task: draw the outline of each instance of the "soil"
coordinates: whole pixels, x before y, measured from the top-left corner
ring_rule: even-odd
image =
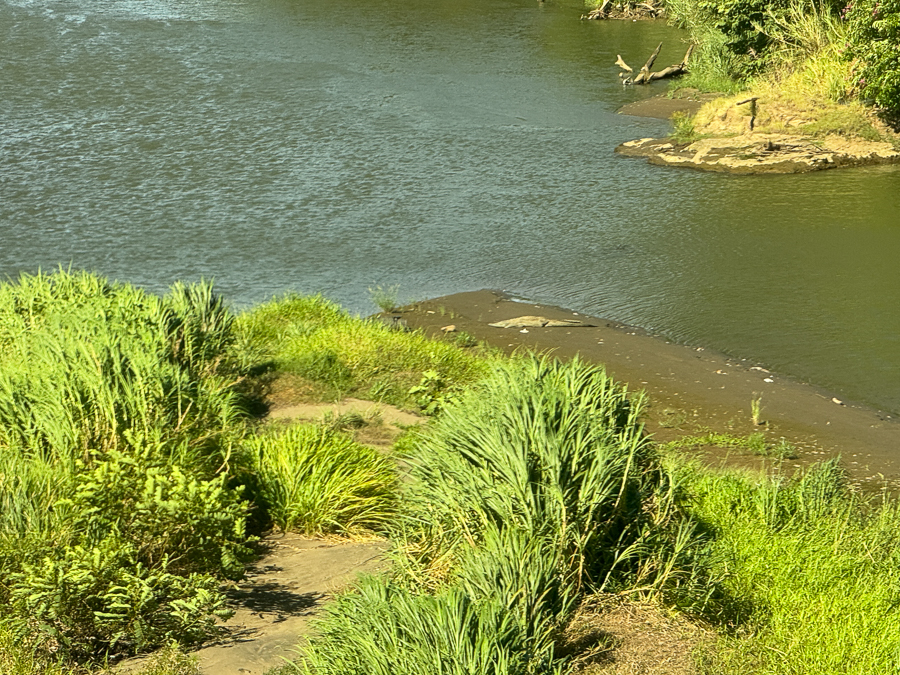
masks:
[[[257,675],[297,657],[296,648],[308,632],[310,619],[314,617],[334,592],[352,583],[360,573],[375,573],[387,567],[384,555],[389,543],[383,541],[365,542],[317,540],[286,533],[282,536],[271,536],[262,541],[268,551],[248,572],[246,578],[228,595],[236,614],[225,624],[228,633],[219,643],[205,647],[196,652],[202,672],[209,675]]]
[[[715,638],[714,634],[690,622],[682,616],[668,614],[656,605],[625,600],[612,596],[593,597],[582,606],[566,630],[562,650],[580,654],[575,672],[591,675],[695,675],[697,671],[693,656],[698,650],[710,648]]]
[[[627,104],[618,110],[618,114],[661,119],[671,119],[674,113],[696,114],[704,104],[714,99],[718,95],[701,93],[697,90],[685,88],[677,90],[671,94],[663,94]]]
[[[841,401],[832,393],[764,369],[764,365],[747,362],[700,348],[672,343],[629,326],[556,307],[521,301],[495,291],[483,290],[452,295],[419,303],[403,311],[403,318],[413,327],[435,336],[446,334],[441,329],[452,323],[456,329],[509,353],[526,349],[550,352],[566,359],[578,354],[589,360],[605,364],[608,372],[634,390],[644,390],[649,396],[647,430],[661,442],[710,431],[740,435],[761,432],[771,443],[783,438],[795,446],[799,457],[776,467],[790,471],[839,454],[853,479],[862,486],[876,488],[885,485],[900,486],[900,425],[887,414],[850,401]],[[697,457],[710,463],[774,468],[774,461],[734,450],[705,447],[695,449]],[[499,328],[488,325],[526,315],[558,320],[577,319],[594,326],[566,327]],[[762,394],[762,425],[752,424],[749,402],[757,394]]]

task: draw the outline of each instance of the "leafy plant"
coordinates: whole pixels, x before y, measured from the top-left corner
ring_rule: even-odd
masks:
[[[859,64],[855,70],[856,85],[865,97],[884,109],[896,121],[900,113],[900,0],[853,0],[846,5],[845,14],[849,26],[850,38],[846,55]]]
[[[373,303],[385,313],[391,313],[397,310],[398,306],[398,297],[399,285],[385,287],[381,285],[377,285],[374,287],[370,287],[368,290]]]

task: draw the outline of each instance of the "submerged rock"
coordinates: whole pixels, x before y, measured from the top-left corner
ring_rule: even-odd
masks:
[[[624,143],[616,148],[616,152],[625,156],[646,157],[650,163],[668,166],[680,166],[704,170],[739,174],[796,173],[843,167],[896,163],[900,162],[900,153],[891,143],[869,141],[832,135],[822,139],[782,134],[748,134],[719,138],[704,138],[688,144],[678,144],[669,139],[646,138]]]

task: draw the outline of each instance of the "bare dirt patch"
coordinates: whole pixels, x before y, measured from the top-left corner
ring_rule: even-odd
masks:
[[[716,98],[716,94],[705,94],[693,89],[681,89],[671,94],[663,94],[627,104],[618,110],[619,114],[660,119],[670,119],[675,113],[696,114],[704,104]]]
[[[351,432],[357,442],[381,448],[390,447],[399,435],[407,428],[423,423],[426,419],[419,415],[402,410],[394,406],[353,398],[347,398],[335,403],[294,403],[272,406],[267,419],[277,422],[305,421],[331,425]]]
[[[577,651],[586,651],[575,671],[592,675],[693,675],[697,673],[694,654],[709,647],[713,639],[713,634],[681,617],[668,614],[656,605],[626,601],[613,596],[600,596],[585,603],[566,630],[564,647]]]

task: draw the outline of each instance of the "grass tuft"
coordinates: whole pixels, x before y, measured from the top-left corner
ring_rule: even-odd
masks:
[[[287,429],[262,434],[245,442],[244,449],[249,455],[258,483],[256,496],[260,506],[266,509],[272,521],[283,531],[298,531],[310,536],[332,533],[353,535],[368,531],[383,531],[396,512],[397,475],[392,460],[373,449],[356,443],[347,435],[314,425],[300,424]]]

